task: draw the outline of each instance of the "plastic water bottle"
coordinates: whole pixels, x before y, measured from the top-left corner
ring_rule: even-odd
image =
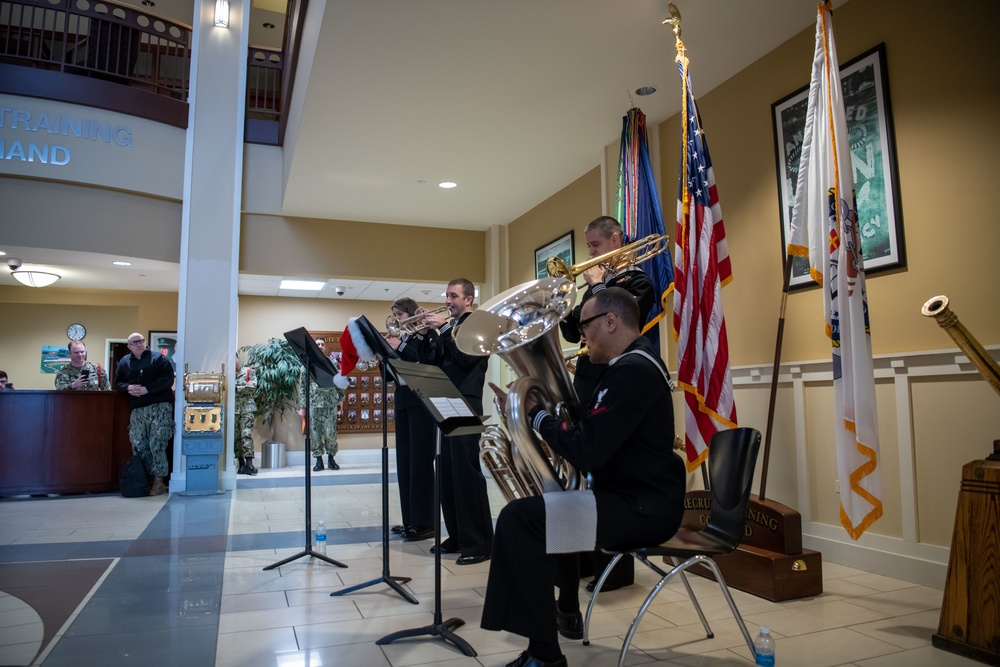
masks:
[[[315,533],[316,550],[319,554],[324,555],[326,554],[327,540],[326,530],[324,521],[321,520],[317,522]]]
[[[775,663],[775,642],[767,626],[761,626],[758,635],[754,640],[755,660],[755,665],[763,667],[774,667]]]

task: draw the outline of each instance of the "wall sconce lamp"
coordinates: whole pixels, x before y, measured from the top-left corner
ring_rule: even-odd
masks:
[[[32,287],[44,287],[53,284],[61,278],[59,275],[47,272],[24,270],[12,271],[12,276],[19,282],[24,285]]]
[[[216,0],[215,9],[214,25],[218,27],[229,28],[230,5],[229,0]]]

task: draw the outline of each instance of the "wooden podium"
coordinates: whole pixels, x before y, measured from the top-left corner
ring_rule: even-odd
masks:
[[[802,549],[801,515],[795,510],[769,499],[761,502],[756,494],[751,496],[746,515],[744,538],[737,550],[726,555],[713,557],[728,585],[773,601],[801,598],[819,595],[823,591],[822,560],[820,552]],[[690,491],[685,496],[685,515],[682,525],[691,529],[707,523],[711,503],[709,491]],[[708,578],[714,578],[708,569],[699,567],[688,570]]]
[[[1000,441],[994,441],[994,454],[985,459],[969,462],[962,468],[962,482],[957,508],[945,588],[938,630],[932,637],[933,646],[991,665],[1000,665]]]

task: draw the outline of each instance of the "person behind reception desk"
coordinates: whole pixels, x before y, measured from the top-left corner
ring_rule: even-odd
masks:
[[[129,436],[133,452],[141,457],[148,473],[155,476],[149,496],[161,495],[167,491],[163,479],[168,473],[166,449],[174,433],[173,408],[173,394],[174,370],[169,360],[161,353],[154,354],[146,348],[146,342],[141,333],[131,333],[127,341],[131,353],[120,360],[116,369],[116,389],[128,394],[131,411],[129,427]]]
[[[0,390],[12,390],[16,388],[9,382],[7,372],[0,370]]]
[[[99,365],[87,361],[87,346],[81,341],[70,341],[68,346],[71,362],[60,369],[56,375],[54,382],[56,390],[111,390],[110,382],[106,371]]]

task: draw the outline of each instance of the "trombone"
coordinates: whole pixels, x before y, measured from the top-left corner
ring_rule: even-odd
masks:
[[[626,269],[648,260],[666,251],[669,246],[669,237],[661,234],[651,234],[639,240],[581,263],[573,265],[568,265],[560,257],[552,257],[547,260],[547,274],[552,277],[561,277],[575,281],[578,276],[588,269],[598,265],[603,267],[609,274],[614,275]]]
[[[435,309],[422,312],[400,320],[391,315],[386,318],[387,338],[397,338],[403,335],[408,335],[413,334],[427,326],[424,322],[424,318],[428,315],[442,313],[448,310],[447,305],[443,305]]]

